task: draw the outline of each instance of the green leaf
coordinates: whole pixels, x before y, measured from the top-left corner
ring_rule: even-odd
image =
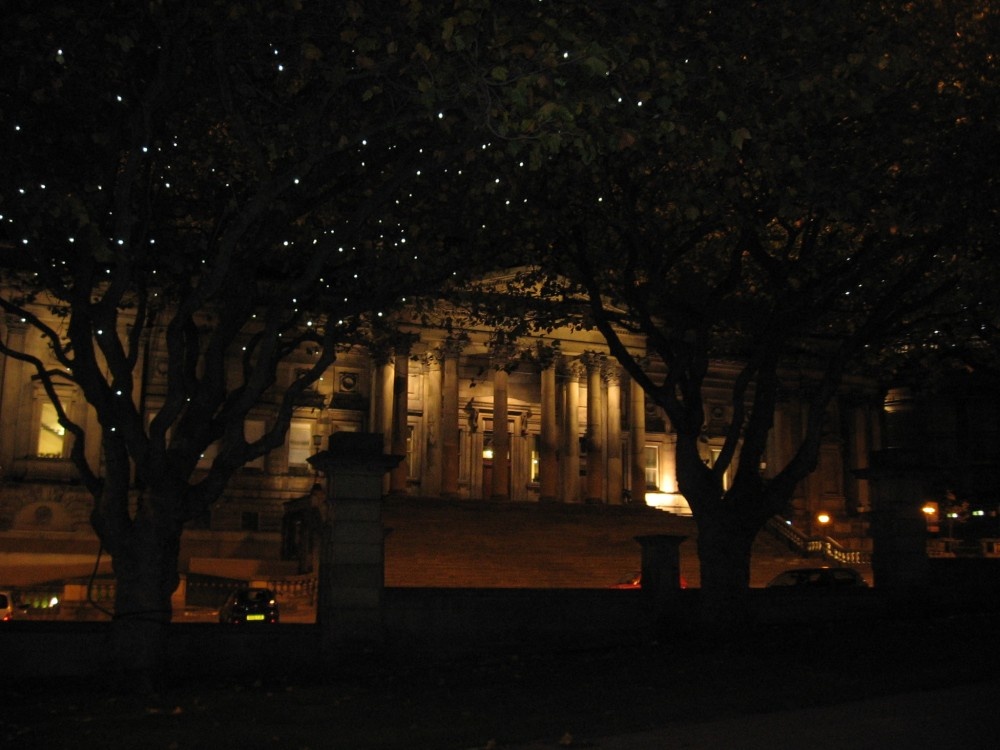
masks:
[[[751,139],[750,131],[744,127],[732,131],[731,138],[731,143],[736,149],[740,150],[746,141]]]
[[[583,62],[583,67],[589,72],[594,75],[603,77],[607,75],[609,71],[609,67],[606,61],[597,57],[592,56],[587,58]]]

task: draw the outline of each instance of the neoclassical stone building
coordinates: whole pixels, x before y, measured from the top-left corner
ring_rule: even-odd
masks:
[[[406,324],[393,344],[376,353],[355,348],[341,355],[295,412],[284,447],[245,467],[206,517],[193,524],[195,537],[280,533],[285,502],[308,494],[317,479],[308,461],[335,431],[366,431],[384,434],[386,452],[407,457],[384,481],[387,494],[497,501],[616,504],[642,501],[680,515],[689,511],[677,491],[674,468],[674,437],[662,413],[653,408],[610,356],[598,334],[570,329],[498,346],[491,329],[455,326],[453,319],[447,328]],[[88,530],[89,501],[74,481],[75,472],[69,460],[70,436],[64,434],[44,393],[22,362],[0,356],[0,532],[83,532]],[[831,409],[819,469],[800,486],[790,516],[804,534],[824,533],[845,538],[858,534],[869,488],[853,471],[866,465],[869,451],[879,444],[879,405],[876,393],[861,384],[846,390]],[[719,362],[707,383],[703,457],[709,463],[716,457],[730,414],[730,385],[737,366]],[[786,376],[786,396],[779,407],[764,473],[782,464],[790,455],[802,426],[798,374]],[[136,398],[148,414],[154,414],[165,387],[165,349],[155,335],[149,341]],[[1,331],[9,345],[47,358],[47,347],[34,329],[8,316]],[[71,382],[58,384],[73,418],[96,431],[96,419]],[[264,402],[244,427],[249,438],[264,430],[275,406]],[[288,363],[282,375],[287,383],[310,356],[304,351],[299,361]],[[825,512],[833,521],[820,528],[816,519]],[[634,351],[642,352],[641,340],[626,341]]]

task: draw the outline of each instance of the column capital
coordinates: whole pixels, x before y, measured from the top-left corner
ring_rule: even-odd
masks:
[[[458,358],[469,342],[468,336],[463,335],[455,336],[449,335],[442,343],[440,349],[442,358]]]
[[[419,335],[401,331],[391,331],[374,337],[367,347],[374,362],[378,365],[384,365],[393,362],[395,357],[409,355],[414,345],[419,339]]]
[[[567,359],[563,358],[559,362],[558,374],[566,380],[579,380],[585,374],[586,368],[579,358],[573,359]]]
[[[519,350],[515,341],[501,340],[492,340],[489,345],[489,353],[491,365],[494,370],[503,370],[509,373],[516,368],[519,360]]]
[[[419,361],[424,368],[429,370],[434,369],[439,369],[444,358],[443,347],[435,347],[423,352],[419,355]]]
[[[623,377],[623,369],[619,363],[615,360],[607,358],[602,367],[602,376],[607,384],[620,385]]]
[[[397,332],[392,338],[392,348],[397,355],[409,355],[415,343],[419,341],[419,334],[403,332]]]
[[[557,367],[562,357],[560,345],[557,340],[551,344],[540,342],[536,342],[534,354],[534,358],[538,365],[540,370],[545,370],[553,367]]]
[[[582,363],[587,369],[589,371],[596,368],[603,368],[603,367],[607,361],[607,355],[598,351],[587,350],[579,358]]]

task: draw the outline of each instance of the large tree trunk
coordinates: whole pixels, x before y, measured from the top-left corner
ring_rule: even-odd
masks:
[[[699,454],[696,432],[679,436],[677,447],[677,473],[679,487],[688,501],[698,528],[697,546],[700,565],[700,616],[702,632],[725,638],[738,635],[749,621],[749,596],[750,564],[753,541],[767,517],[764,507],[766,499],[760,482],[743,482],[724,491],[720,477],[704,464]]]
[[[102,523],[95,515],[95,524],[104,545],[111,555],[116,584],[112,633],[112,656],[116,670],[124,682],[122,687],[131,690],[152,690],[162,669],[167,628],[172,618],[171,598],[179,583],[178,566],[179,548],[182,525],[175,520],[174,505],[161,495],[142,499],[133,519],[124,523],[118,515],[118,523]]]
[[[739,633],[749,621],[749,581],[752,544],[758,530],[734,514],[721,510],[696,517],[698,529],[698,549],[701,584],[700,614],[702,623],[712,633],[723,637]]]

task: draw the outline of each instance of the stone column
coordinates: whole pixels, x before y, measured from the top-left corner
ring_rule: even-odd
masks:
[[[395,366],[392,389],[392,415],[391,454],[404,457],[390,472],[389,493],[397,496],[406,494],[409,474],[407,443],[409,438],[408,412],[409,356],[411,343],[408,339],[395,344]]]
[[[547,502],[556,500],[559,493],[558,470],[558,435],[556,401],[556,362],[554,357],[548,360],[543,360],[540,376],[541,380],[541,407],[539,449],[539,477],[540,501]]]
[[[562,497],[563,502],[574,503],[579,501],[580,495],[579,424],[579,382],[583,369],[582,363],[574,360],[566,363],[564,377],[564,408],[562,434],[562,450],[564,459],[561,463]]]
[[[602,369],[606,359],[604,355],[594,352],[587,352],[582,358],[587,372],[587,397],[586,406],[587,422],[585,435],[587,476],[586,481],[586,502],[592,504],[604,503],[606,498],[605,481],[605,444],[606,440],[602,380]]]
[[[620,368],[615,364],[609,363],[604,370],[604,375],[607,385],[607,446],[606,450],[607,456],[606,468],[607,484],[607,499],[610,504],[621,504],[624,485],[623,476],[621,426],[621,405]]]
[[[493,376],[493,438],[492,481],[491,500],[508,500],[510,495],[509,480],[509,467],[510,437],[508,431],[508,373],[504,366],[494,367]]]
[[[401,456],[385,455],[382,450],[383,437],[377,434],[340,432],[330,436],[327,450],[310,458],[309,462],[327,477],[326,502],[321,511],[321,538],[317,619],[321,632],[321,652],[324,660],[330,660],[349,649],[382,644],[385,638],[383,604],[384,582],[384,531],[382,521],[382,477],[402,460]]]
[[[373,355],[375,359],[375,368],[372,403],[372,416],[370,428],[370,432],[383,435],[384,444],[383,450],[388,452],[391,447],[393,417],[392,400],[395,372],[394,362],[392,356],[383,352],[375,352]]]
[[[458,360],[463,344],[457,339],[450,338],[444,342],[443,348],[441,446],[441,461],[442,465],[441,492],[442,497],[459,497],[459,401]]]
[[[440,352],[434,351],[424,356],[424,389],[423,393],[424,409],[424,438],[421,477],[421,496],[434,497],[441,495],[442,479],[441,436],[442,406],[442,372]]]
[[[15,456],[24,456],[24,451],[18,452],[16,442],[26,429],[22,419],[24,386],[30,380],[25,374],[26,364],[12,357],[2,357],[2,389],[0,393],[3,424],[3,428],[0,432],[0,466],[5,473],[13,467]],[[25,352],[28,325],[14,315],[4,315],[6,344],[13,351]]]
[[[639,504],[645,504],[646,481],[645,476],[645,394],[643,389],[632,379],[630,383],[629,437],[630,453],[630,486],[631,502]]]

